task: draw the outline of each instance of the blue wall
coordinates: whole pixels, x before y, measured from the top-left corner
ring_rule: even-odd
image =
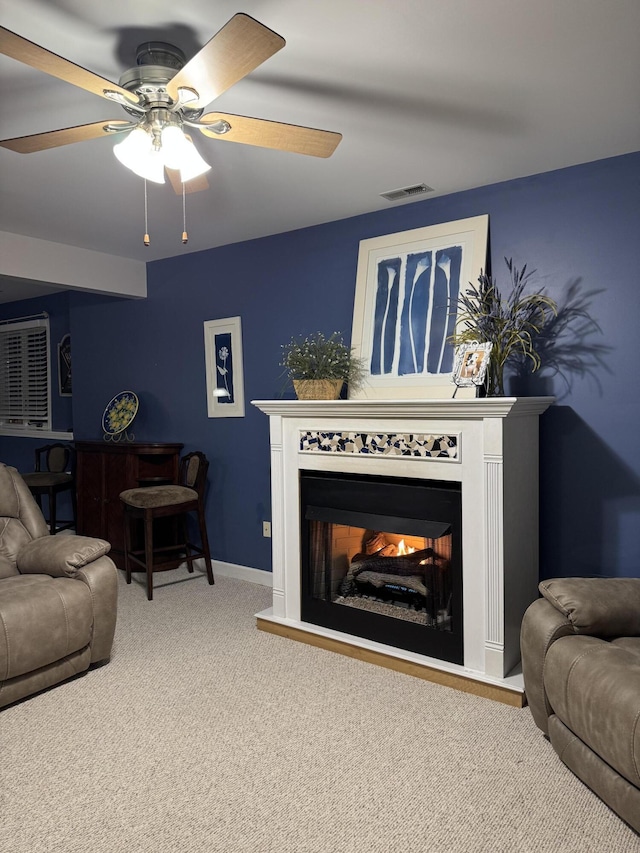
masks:
[[[270,542],[261,536],[261,521],[270,517],[268,422],[248,401],[281,396],[280,346],[292,336],[319,330],[350,333],[359,240],[374,236],[487,213],[490,218],[490,250],[493,273],[508,290],[503,256],[539,270],[535,282],[562,303],[570,285],[577,285],[601,331],[583,340],[574,369],[562,376],[543,375],[526,389],[531,393],[555,393],[559,402],[541,419],[541,576],[597,574],[640,576],[640,449],[637,441],[640,418],[640,380],[635,369],[640,301],[640,153],[396,207],[346,220],[148,264],[148,299],[138,301],[71,293],[70,310],[74,365],[73,419],[76,439],[101,438],[101,416],[107,401],[118,391],[129,387],[138,393],[142,407],[133,427],[138,440],[183,441],[187,450],[202,449],[211,460],[208,526],[215,559],[270,570]],[[206,406],[203,321],[238,315],[242,316],[247,410],[245,419],[208,419]],[[589,349],[596,343],[610,348],[597,363]]]

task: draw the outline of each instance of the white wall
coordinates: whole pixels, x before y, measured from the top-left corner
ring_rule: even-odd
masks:
[[[147,296],[146,266],[144,262],[16,234],[0,231],[0,276],[62,286],[61,289],[73,289],[115,295],[142,298]]]

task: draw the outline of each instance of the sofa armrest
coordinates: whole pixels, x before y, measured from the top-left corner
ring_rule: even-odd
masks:
[[[100,539],[75,535],[65,535],[53,536],[47,535],[30,541],[21,548],[17,556],[17,569],[22,574],[45,574],[55,577],[75,577],[80,569],[107,554],[111,547],[109,543]]]
[[[571,623],[574,633],[591,635],[601,637],[640,636],[640,578],[582,578],[574,577],[547,580],[539,583],[539,590],[547,601]]]
[[[91,664],[109,660],[116,626],[118,585],[118,574],[116,566],[108,556],[102,556],[84,567],[79,569],[75,577],[85,583],[90,589],[93,607],[93,632],[91,644]]]
[[[521,628],[521,647],[522,667],[526,697],[535,723],[548,736],[548,718],[553,712],[547,698],[544,686],[544,668],[547,651],[555,641],[561,637],[575,634],[571,622],[544,598],[533,602],[525,612]]]

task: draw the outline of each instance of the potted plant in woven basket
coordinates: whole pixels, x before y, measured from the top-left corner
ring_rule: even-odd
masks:
[[[292,382],[298,399],[338,399],[345,381],[353,388],[361,383],[364,377],[364,372],[361,360],[353,355],[352,351],[343,341],[342,333],[334,332],[327,338],[321,331],[306,337],[292,338],[290,342],[282,346],[283,351],[281,365]]]

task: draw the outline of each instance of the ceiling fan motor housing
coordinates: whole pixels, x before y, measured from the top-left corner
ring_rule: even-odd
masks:
[[[167,85],[183,66],[185,62],[185,55],[178,47],[162,42],[147,42],[137,48],[137,65],[123,73],[118,84],[123,88],[136,93],[142,100],[141,105],[146,109],[160,107],[175,109],[174,102],[167,92]],[[204,109],[190,109],[183,104],[176,110],[185,118],[197,121]],[[139,116],[140,110],[123,103],[123,107],[129,114]]]
[[[166,85],[185,64],[185,55],[179,48],[163,42],[146,42],[138,47],[136,54],[137,65],[123,73],[119,81],[120,86],[131,91],[137,91],[147,88],[151,91],[155,90],[162,91]]]
[[[166,68],[172,68],[176,72],[184,66],[186,61],[186,57],[182,50],[175,46],[165,42],[157,41],[148,41],[138,46],[136,53],[136,62],[138,66],[153,65],[162,66]]]
[[[140,45],[136,52],[136,66],[124,72],[118,81],[121,87],[135,93],[142,98],[142,104],[145,108],[163,107],[172,108],[174,103],[166,91],[167,84],[182,68],[186,61],[185,54],[177,47],[168,43],[150,41]],[[190,110],[180,106],[180,112],[192,119],[197,119],[203,110]],[[139,110],[130,107],[126,104],[122,104],[123,108],[132,115],[139,115]]]

